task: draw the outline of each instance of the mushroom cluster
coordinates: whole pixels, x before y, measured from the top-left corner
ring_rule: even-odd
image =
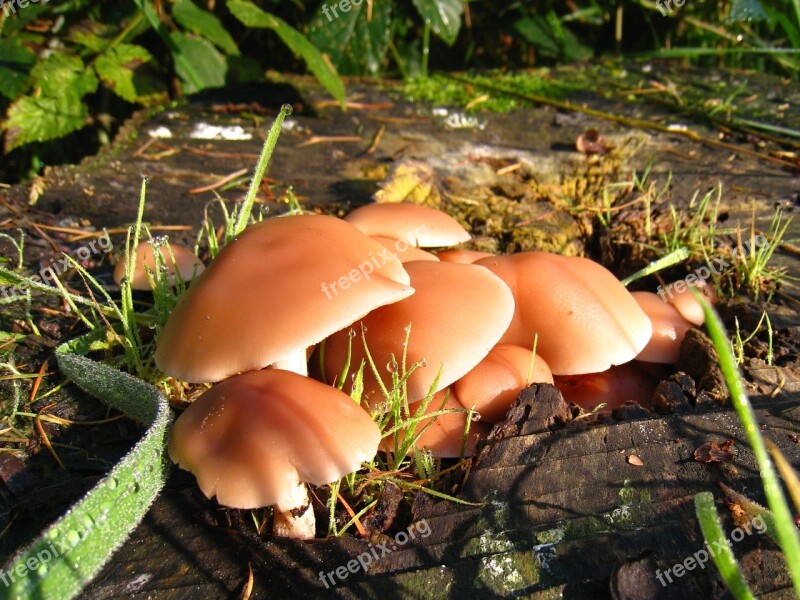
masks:
[[[315,523],[305,484],[328,484],[355,470],[377,453],[382,435],[367,411],[386,412],[383,377],[406,363],[416,366],[405,379],[409,412],[427,399],[427,412],[455,408],[418,429],[417,447],[443,457],[469,455],[490,423],[500,422],[519,392],[530,383],[561,380],[595,374],[632,361],[672,359],[674,352],[660,353],[663,340],[685,334],[685,328],[667,324],[668,309],[632,294],[604,267],[587,259],[535,252],[504,256],[443,249],[469,241],[469,234],[447,214],[414,204],[373,204],[355,210],[343,220],[317,214],[271,218],[250,227],[229,244],[194,281],[173,310],[158,340],[156,363],[165,374],[187,382],[215,383],[176,420],[168,449],[172,460],[195,474],[203,493],[230,507],[275,506],[274,533],[306,539],[314,536]],[[321,343],[321,376],[327,381],[351,377],[363,366],[363,408],[337,389],[308,377],[309,347]],[[466,420],[472,413],[481,420],[471,424],[471,438],[464,440]],[[441,249],[438,256],[420,247]]]

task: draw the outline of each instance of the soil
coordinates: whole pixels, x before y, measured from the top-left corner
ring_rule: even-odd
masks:
[[[721,183],[719,222],[726,228],[767,232],[776,206],[791,215],[800,199],[799,164],[794,146],[723,128],[681,107],[645,101],[635,91],[669,83],[687,98],[715,101],[745,82],[753,99],[736,105],[738,114],[785,127],[800,128],[800,86],[753,73],[692,71],[667,63],[614,63],[555,71],[549,77],[587,83],[566,100],[620,118],[687,126],[705,139],[732,145],[705,144],[675,131],[661,131],[536,104],[503,113],[470,112],[405,101],[398,88],[384,82],[350,81],[351,107],[341,113],[309,79],[209,94],[168,110],[138,113],[103,153],[75,167],[51,169],[32,183],[0,190],[0,228],[7,235],[27,234],[22,263],[29,274],[40,271],[63,251],[74,256],[88,243],[72,230],[95,231],[125,227],[135,219],[142,177],[148,177],[145,219],[154,227],[171,226],[170,239],[193,244],[205,212],[221,223],[214,191],[195,191],[254,164],[276,107],[288,101],[294,106],[258,199],[260,209],[274,213],[284,210],[288,186],[306,209],[340,215],[364,202],[404,199],[441,207],[461,220],[474,234],[473,248],[501,252],[538,249],[593,256],[623,278],[655,259],[645,228],[667,233],[672,226],[670,205],[691,215],[691,199]],[[257,535],[246,513],[224,509],[202,497],[190,475],[173,468],[166,488],[141,524],[87,590],[85,597],[228,597],[242,594],[252,568],[252,597],[532,597],[664,598],[722,596],[724,589],[714,567],[693,570],[663,587],[655,576],[703,547],[692,501],[696,492],[713,491],[728,529],[733,525],[719,482],[764,504],[757,466],[727,397],[709,341],[699,330],[686,337],[678,366],[664,373],[651,403],[591,417],[566,404],[553,386],[535,385],[525,390],[470,464],[454,474],[449,490],[470,504],[455,504],[420,495],[411,507],[387,494],[373,523],[390,537],[411,523],[428,523],[412,543],[396,544],[379,560],[340,579],[320,578],[372,548],[366,540],[343,538],[303,543]],[[43,434],[34,430],[32,417],[17,417],[14,429],[2,432],[0,460],[0,555],[4,561],[92,486],[142,434],[135,425],[122,418],[105,425],[66,426],[42,422]],[[719,306],[727,327],[750,333],[766,310],[773,328],[771,349],[764,329],[744,345],[744,378],[764,433],[796,468],[800,463],[800,337],[797,288],[785,284],[767,303],[732,292]],[[0,380],[5,415],[19,398],[25,411],[78,420],[102,420],[106,409],[70,384],[41,399],[61,381],[51,354],[53,346],[84,331],[82,323],[56,301],[35,295],[29,321],[23,303],[3,305],[0,360],[24,373],[36,374],[45,360],[42,389],[29,404],[34,378]],[[752,534],[733,547],[755,594],[769,598],[794,597],[778,548],[764,535]],[[114,294],[111,267],[125,238],[117,232],[111,253],[94,253],[82,262]],[[798,225],[793,221],[774,260],[792,276],[800,275],[796,256]],[[250,140],[201,140],[190,136],[199,123],[241,127]],[[667,191],[648,209],[629,178],[633,169]],[[606,150],[589,156],[575,151],[577,137],[592,128],[604,137]],[[697,461],[694,452],[708,443],[724,444],[730,460]],[[232,188],[215,190],[229,207],[245,195],[246,174]],[[603,189],[614,182],[612,218],[604,223]],[[0,247],[9,262],[17,259],[10,239],[2,237]],[[665,280],[684,277],[696,263],[667,271]],[[659,283],[653,277],[634,283],[636,289],[652,289]],[[734,235],[719,237],[735,246]],[[168,129],[170,138],[153,137]]]

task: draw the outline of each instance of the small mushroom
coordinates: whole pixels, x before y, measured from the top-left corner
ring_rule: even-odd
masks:
[[[476,410],[481,416],[481,422],[496,423],[503,419],[509,408],[524,387],[533,383],[553,383],[553,376],[547,364],[541,357],[533,355],[531,350],[509,344],[497,344],[485,358],[468,373],[455,382],[451,387],[455,392],[455,396],[464,407]]]
[[[461,456],[463,446],[463,456],[468,457],[473,455],[478,441],[488,435],[490,427],[479,420],[472,420],[469,431],[465,439],[464,433],[466,428],[467,419],[470,414],[458,400],[452,386],[435,393],[430,402],[422,413],[427,415],[442,410],[451,410],[452,412],[421,420],[416,428],[415,433],[423,431],[414,444],[418,449],[429,450],[433,456],[440,458],[456,458]],[[410,414],[414,415],[422,404],[418,402],[409,405]],[[384,450],[390,449],[388,440],[384,440],[381,445]],[[398,432],[398,442],[402,442],[403,434]]]
[[[635,358],[642,361],[669,364],[677,363],[680,352],[680,347],[687,331],[692,327],[671,304],[665,302],[655,293],[640,291],[631,293],[638,304],[651,320],[653,327],[652,337],[643,350]]]
[[[516,301],[516,310],[510,326],[499,342],[531,347],[538,333],[537,352],[547,363],[554,375],[568,375],[601,372],[613,365],[623,364],[635,358],[651,339],[652,327],[649,319],[628,291],[612,273],[596,262],[580,257],[570,257],[542,252],[524,252],[518,254],[481,259],[474,264],[487,268],[500,277],[510,288]]]
[[[362,206],[352,211],[344,219],[369,236],[382,236],[405,241],[412,245],[425,248],[430,247],[444,247],[453,246],[470,240],[471,236],[453,217],[441,211],[425,206],[407,203],[375,203]]]
[[[306,539],[315,537],[315,521],[304,481],[318,486],[330,483],[360,468],[362,462],[372,460],[378,448],[381,433],[371,418],[343,392],[292,372],[273,369],[245,373],[218,383],[203,394],[178,417],[171,432],[168,450],[172,461],[196,475],[200,489],[209,498],[216,496],[221,505],[244,509],[275,506],[274,530],[276,535]]]
[[[151,282],[155,283],[155,273],[157,268],[154,247],[157,249],[163,261],[164,273],[164,279],[168,285],[173,286],[177,284],[179,276],[185,282],[190,281],[204,270],[204,266],[191,250],[178,244],[164,243],[151,240],[141,240],[137,245],[133,274],[130,284],[133,290],[152,290]],[[113,275],[115,282],[120,284],[126,274],[127,260],[125,255],[116,263]]]
[[[674,307],[681,314],[684,319],[697,326],[702,326],[705,321],[705,316],[701,305],[693,295],[691,289],[694,286],[697,290],[701,292],[708,302],[712,304],[716,301],[716,296],[712,285],[709,284],[704,280],[698,278],[694,284],[686,284],[684,281],[676,282],[659,289],[659,296]]]
[[[623,405],[627,402],[634,402],[647,408],[651,406],[656,383],[644,370],[634,363],[630,363],[613,367],[603,372],[566,376],[554,376],[554,385],[560,390],[566,402],[572,402],[586,410],[591,410],[601,403],[605,403],[604,412],[608,412]]]

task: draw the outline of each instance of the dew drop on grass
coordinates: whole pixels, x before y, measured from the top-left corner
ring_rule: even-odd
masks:
[[[386,366],[386,370],[391,373],[396,373],[398,369],[398,365],[396,361],[392,360],[388,362]]]
[[[355,338],[357,334],[355,330],[351,328],[348,333],[351,338]]]
[[[361,326],[361,330],[362,334],[366,334],[368,330],[366,326],[362,323]]]
[[[427,361],[424,357],[423,359],[421,359],[419,363],[420,367],[426,367],[427,365]]]
[[[75,546],[80,542],[81,538],[80,534],[74,530],[69,530],[66,535],[66,540],[71,546]]]
[[[140,487],[138,483],[137,482],[133,482],[128,486],[127,491],[130,493],[135,493],[139,491]]]
[[[110,477],[112,478],[109,478],[106,484],[108,488],[113,490],[117,488],[118,484],[118,482],[116,478]]]
[[[476,412],[473,412],[471,415],[471,421],[476,422],[480,421],[481,420],[481,416],[480,413]]]
[[[288,104],[283,104],[281,107],[281,111],[285,113],[286,117],[292,115],[293,111],[293,109],[292,105]]]

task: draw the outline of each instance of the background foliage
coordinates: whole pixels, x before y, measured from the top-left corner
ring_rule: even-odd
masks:
[[[342,100],[346,91],[338,75],[425,77],[430,70],[513,69],[584,60],[611,53],[629,54],[647,52],[681,57],[701,66],[738,66],[796,75],[800,64],[800,0],[724,0],[715,3],[688,0],[680,7],[639,0],[582,0],[497,3],[459,0],[364,0],[346,12],[335,10],[333,1],[221,0],[117,0],[97,3],[86,0],[5,0],[0,11],[0,128],[3,158],[0,167],[0,180],[13,182],[39,173],[45,164],[75,162],[110,140],[120,123],[139,107],[160,106],[175,98],[226,85],[264,80],[266,70],[312,72],[335,98]]]

